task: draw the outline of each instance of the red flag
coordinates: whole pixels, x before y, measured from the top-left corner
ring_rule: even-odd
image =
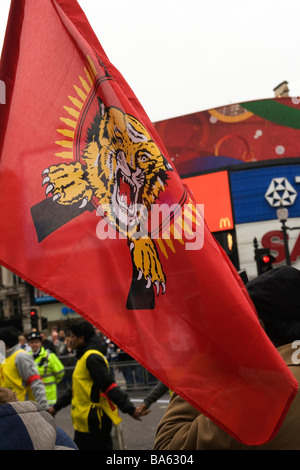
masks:
[[[248,444],[260,444],[272,438],[283,419],[297,390],[297,384],[277,352],[261,329],[255,312],[237,273],[204,224],[201,210],[183,185],[149,119],[124,79],[109,61],[76,0],[13,0],[1,63],[1,80],[7,85],[6,105],[1,105],[0,216],[0,263],[34,285],[70,307],[92,323],[167,385],[239,440]],[[148,75],[153,73],[145,55],[142,65]],[[119,38],[121,47],[126,45],[126,38]]]

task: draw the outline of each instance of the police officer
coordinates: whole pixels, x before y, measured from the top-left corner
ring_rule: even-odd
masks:
[[[64,366],[54,352],[46,349],[42,346],[42,337],[39,332],[33,331],[28,335],[28,343],[31,348],[30,354],[32,354],[36,366],[40,376],[41,376],[45,385],[48,404],[51,405],[55,404],[57,400],[57,385],[62,379],[65,373]]]

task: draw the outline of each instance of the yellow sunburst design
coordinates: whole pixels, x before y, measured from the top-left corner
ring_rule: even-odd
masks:
[[[89,56],[87,56],[86,66],[84,68],[83,78],[80,74],[79,79],[80,85],[72,85],[76,93],[75,96],[67,96],[71,103],[71,106],[63,106],[69,117],[60,117],[60,120],[67,126],[64,128],[57,129],[57,132],[61,134],[65,139],[54,142],[65,150],[54,154],[57,156],[67,160],[73,159],[73,152],[75,132],[80,114],[85,102],[94,83],[97,72],[94,64]]]
[[[175,220],[174,220],[169,229],[162,233],[162,237],[154,241],[156,241],[161,252],[162,252],[166,259],[168,259],[168,251],[175,253],[176,251],[173,241],[181,244],[182,245],[184,244],[184,240],[179,236],[183,233],[194,234],[193,225],[201,226],[199,220],[202,220],[202,215],[198,212],[196,207],[189,198],[188,204],[183,205],[183,210]]]

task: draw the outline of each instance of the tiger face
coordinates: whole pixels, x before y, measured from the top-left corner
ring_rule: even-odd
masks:
[[[137,119],[113,107],[107,108],[99,100],[99,112],[88,132],[87,145],[83,157],[83,161],[86,166],[87,179],[94,195],[98,200],[100,205],[105,205],[107,218],[114,220],[118,230],[123,233],[132,234],[137,225],[143,223],[148,211],[166,185],[168,164],[146,129]]]

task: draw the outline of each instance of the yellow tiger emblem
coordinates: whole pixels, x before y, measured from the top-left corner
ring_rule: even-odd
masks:
[[[157,294],[166,290],[166,278],[153,240],[148,236],[140,236],[140,227],[145,222],[140,206],[149,210],[167,184],[167,172],[171,167],[143,125],[134,117],[115,107],[106,107],[98,97],[99,109],[87,133],[86,145],[80,162],[73,162],[69,164],[53,165],[43,171],[44,179],[42,184],[46,184],[46,196],[51,195],[58,204],[67,205],[78,204],[80,208],[85,206],[92,198],[96,198],[100,207],[104,207],[107,220],[114,226],[116,230],[127,238],[133,262],[138,274],[138,279],[144,278],[147,288],[154,284]]]

